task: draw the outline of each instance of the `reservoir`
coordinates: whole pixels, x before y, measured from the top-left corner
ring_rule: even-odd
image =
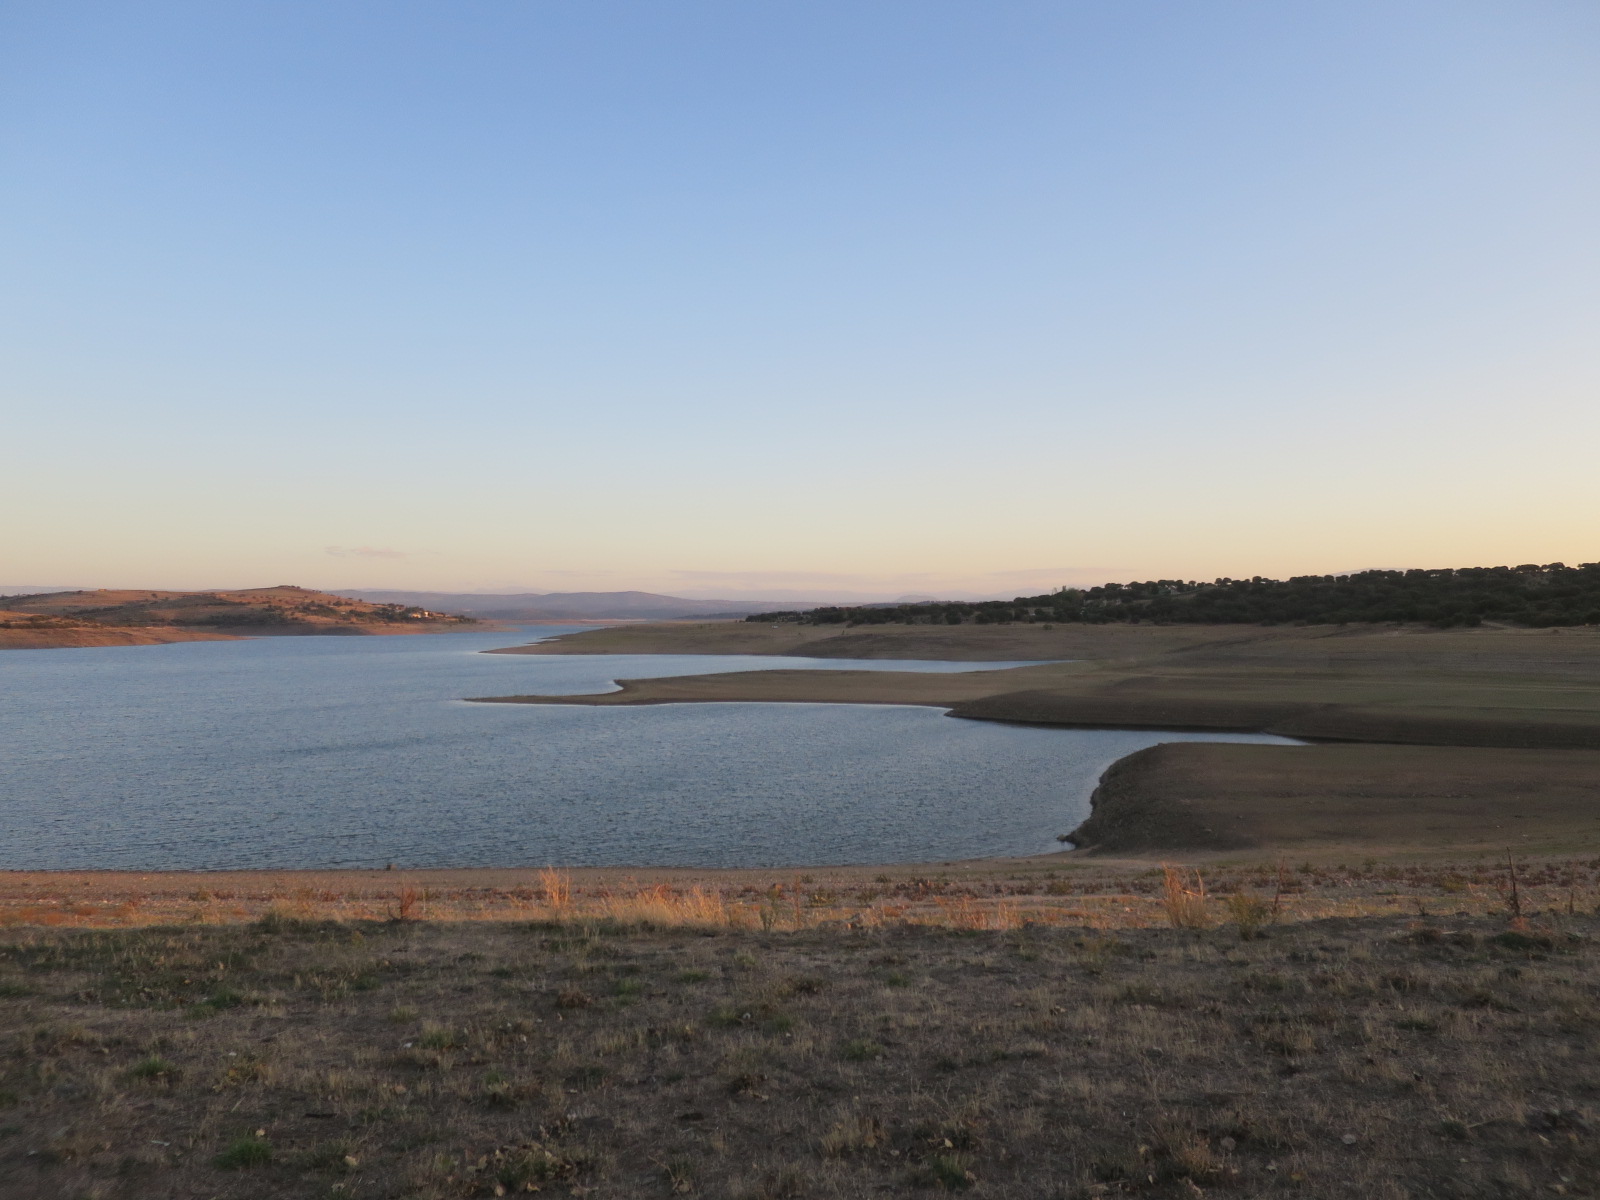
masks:
[[[469,704],[465,696],[613,691],[615,679],[778,668],[968,671],[1021,664],[710,656],[493,655],[481,651],[571,631],[569,626],[385,637],[281,637],[157,646],[0,651],[0,869],[172,869],[606,865],[741,867],[920,861],[1045,852],[1087,815],[1089,794],[1104,767],[1128,753],[1166,740],[1288,741],[1265,735],[1048,729],[959,720],[927,707],[812,704],[700,704],[617,707]]]

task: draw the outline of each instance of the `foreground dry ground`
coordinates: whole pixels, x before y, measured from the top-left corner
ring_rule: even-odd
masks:
[[[741,930],[705,917],[647,924],[566,917],[498,923],[328,922],[272,914],[257,923],[103,931],[14,928],[0,937],[0,1195],[28,1198],[471,1197],[542,1192],[597,1197],[698,1196],[760,1199],[966,1193],[994,1197],[1197,1196],[1504,1197],[1595,1194],[1600,1181],[1599,1085],[1591,1053],[1600,1018],[1593,869],[1572,865],[1571,905],[1524,918],[1453,915],[1466,886],[1435,879],[1426,916],[1288,921],[1241,936],[1268,913],[1211,901],[1209,929],[814,925],[786,920]]]

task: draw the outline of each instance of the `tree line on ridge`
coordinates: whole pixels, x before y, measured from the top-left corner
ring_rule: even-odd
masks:
[[[1083,589],[1065,587],[1050,593],[1006,601],[939,601],[849,606],[750,615],[747,622],[777,621],[819,625],[1071,623],[1260,624],[1424,623],[1441,628],[1478,626],[1487,621],[1527,627],[1561,627],[1600,624],[1600,562],[1578,565],[1552,564],[1449,569],[1371,570],[1342,575],[1307,575],[1284,580],[1220,578],[1211,582],[1168,580],[1109,584]]]

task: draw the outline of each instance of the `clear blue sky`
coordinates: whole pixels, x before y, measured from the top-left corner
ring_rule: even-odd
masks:
[[[1088,580],[1600,559],[1600,6],[1588,1],[1069,2],[571,0],[159,3],[0,3],[0,584],[633,588],[741,596],[1010,592]]]

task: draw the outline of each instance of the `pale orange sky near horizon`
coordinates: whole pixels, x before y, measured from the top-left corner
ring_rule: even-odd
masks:
[[[461,591],[645,590],[702,597],[804,599],[1030,594],[1066,584],[1600,559],[1600,6],[1578,0],[1313,0],[1307,3],[886,0],[882,3],[593,0],[577,5],[86,1],[0,10],[0,363],[0,586],[258,587],[267,584]]]

